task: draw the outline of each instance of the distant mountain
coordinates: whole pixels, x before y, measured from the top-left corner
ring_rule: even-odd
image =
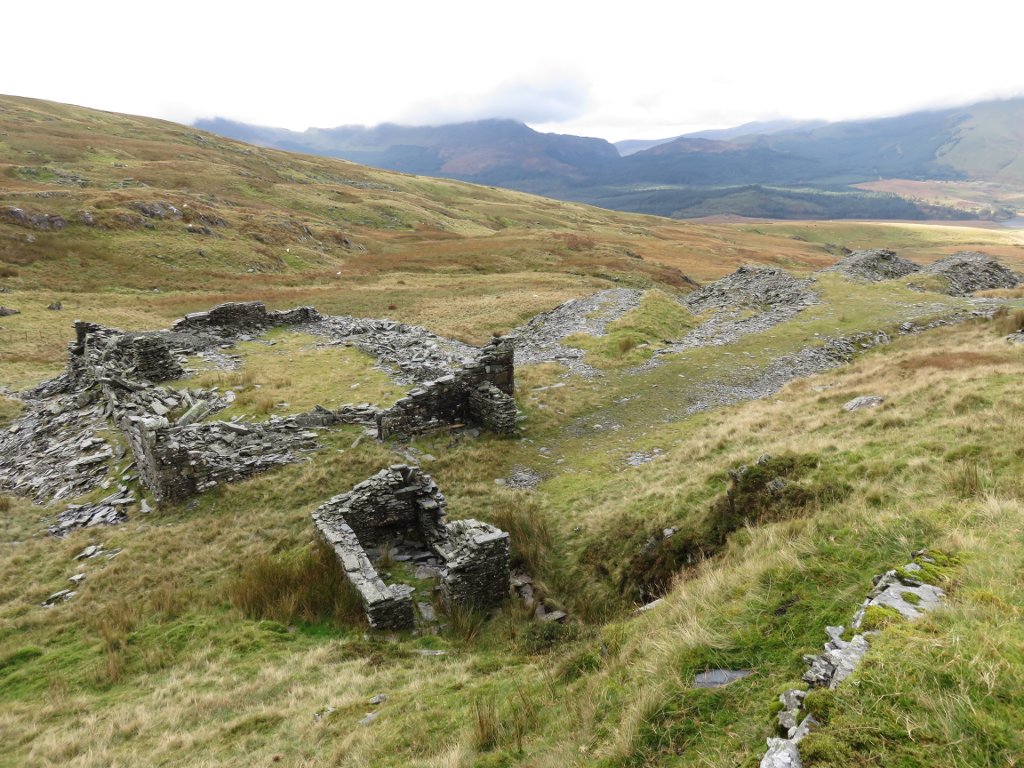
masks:
[[[703,138],[719,140],[728,140],[742,136],[755,135],[769,135],[785,131],[812,129],[827,124],[826,121],[815,120],[811,121],[787,120],[778,120],[774,121],[750,122],[735,127],[722,129],[712,129],[684,134],[680,136],[653,140],[624,140],[613,143],[616,148],[623,157],[683,138]]]
[[[536,132],[521,122],[505,119],[493,119],[447,125],[418,127],[384,124],[375,127],[345,126],[328,129],[311,128],[303,132],[249,125],[217,118],[195,121],[198,128],[262,146],[343,158],[382,169],[476,181],[530,191],[538,179],[582,180],[620,157],[615,147],[603,139]]]
[[[730,140],[746,136],[763,135],[761,136],[772,135],[785,132],[806,131],[822,126],[827,125],[827,121],[819,120],[784,120],[749,122],[738,126],[722,129],[712,129],[688,134],[684,137],[695,138],[703,138],[721,140]]]
[[[773,121],[684,135],[672,139],[610,143],[601,139],[541,133],[513,120],[489,120],[429,127],[413,127],[387,124],[371,128],[349,126],[300,132],[241,124],[219,119],[197,121],[197,127],[258,145],[343,158],[381,168],[501,186],[619,209],[681,217],[704,215],[709,211],[750,216],[856,218],[969,218],[976,213],[850,188],[855,184],[886,179],[931,180],[983,180],[1024,187],[1024,98],[979,103],[971,106],[919,112],[888,118],[830,123],[815,121]]]

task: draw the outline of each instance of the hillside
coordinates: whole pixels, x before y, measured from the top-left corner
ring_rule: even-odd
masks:
[[[1012,765],[1024,751],[1020,557],[1013,535],[1023,525],[1021,349],[1004,338],[1024,324],[1024,300],[1014,272],[1024,271],[1024,231],[866,222],[753,222],[695,225],[249,146],[176,124],[24,99],[1,98],[0,119],[0,305],[18,310],[0,323],[0,766],[448,766],[757,766],[780,728],[780,695],[806,688],[804,654],[821,654],[828,627],[847,626],[884,572],[906,614],[874,604],[857,633],[838,631],[838,643],[868,643],[849,680],[809,692],[797,714],[819,721],[797,748],[806,767]],[[489,614],[445,600],[448,576],[402,536],[385,536],[364,551],[384,578],[413,595],[415,629],[373,630],[337,552],[323,546],[312,513],[338,494],[411,464],[430,476],[445,498],[452,531],[470,517],[508,532],[512,575],[508,599]],[[434,414],[419,433],[377,439],[383,425],[482,372],[510,384],[496,348],[514,344],[513,419],[499,430],[473,410]],[[146,435],[173,435],[161,466]],[[152,475],[166,470],[193,483],[162,487]]]
[[[1019,188],[1024,184],[1019,158],[1024,155],[1020,125],[1024,125],[1024,100],[1014,99],[877,119],[831,123],[816,121],[777,121],[702,132],[654,142],[618,142],[621,158],[612,146],[598,140],[538,133],[511,121],[490,121],[425,128],[400,127],[313,129],[300,133],[241,125],[221,120],[199,121],[199,127],[263,145],[342,157],[381,167],[498,185],[616,209],[685,218],[722,214],[787,218],[968,219],[982,217],[1007,218],[1017,209],[1003,196],[992,199],[997,205],[964,208],[882,192],[866,193],[850,186],[885,179],[979,181]],[[756,197],[743,193],[755,187]]]
[[[197,128],[262,146],[343,158],[378,168],[500,185],[529,191],[540,179],[581,180],[618,157],[617,149],[602,139],[539,133],[516,121],[495,119],[433,127],[416,127],[385,124],[374,127],[346,126],[328,129],[311,128],[303,132],[247,125],[222,119],[196,120]]]

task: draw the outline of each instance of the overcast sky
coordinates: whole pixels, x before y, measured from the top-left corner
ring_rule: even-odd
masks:
[[[0,17],[5,30],[0,48],[0,92],[186,122],[212,116],[295,129],[387,122],[430,124],[488,117],[515,117],[538,129],[608,138],[653,138],[780,117],[843,119],[883,115],[1024,93],[1024,5],[1015,0],[896,0],[847,2],[760,0],[598,3],[558,0],[391,2],[227,2],[183,0],[167,3],[109,0],[6,3]]]

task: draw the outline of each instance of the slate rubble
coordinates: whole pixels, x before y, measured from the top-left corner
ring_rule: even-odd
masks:
[[[103,525],[111,525],[124,522],[128,519],[124,508],[136,502],[135,494],[125,486],[120,486],[118,491],[96,502],[83,505],[70,505],[58,515],[54,524],[49,527],[49,534],[62,538],[75,529]]]
[[[608,324],[621,317],[640,303],[644,292],[634,289],[618,288],[604,290],[591,295],[567,301],[551,310],[537,315],[527,323],[511,332],[516,338],[515,363],[519,365],[553,361],[562,363],[574,373],[588,377],[597,376],[598,372],[591,366],[583,362],[584,352],[580,349],[567,346],[562,343],[565,338],[581,333],[596,336],[603,335]]]
[[[994,258],[982,252],[961,251],[941,259],[921,269],[921,276],[936,276],[943,279],[946,285],[945,292],[953,296],[967,296],[977,291],[1004,288],[1013,288],[1020,284],[1020,277],[1001,264]]]
[[[401,383],[427,382],[454,373],[477,358],[479,350],[473,346],[439,336],[421,327],[385,319],[356,318],[349,316],[329,316],[309,325],[305,330],[326,337],[333,344],[353,346],[373,356]]]
[[[909,576],[923,570],[917,561],[935,563],[926,551],[914,553],[915,561],[904,566],[902,572],[891,570],[875,579],[875,585],[856,612],[851,623],[854,633],[849,640],[843,639],[845,627],[825,627],[829,638],[821,654],[805,655],[804,661],[808,668],[802,679],[812,688],[834,689],[856,671],[870,646],[870,639],[878,634],[877,630],[859,632],[869,608],[883,607],[895,610],[906,620],[912,620],[940,606],[946,593],[940,588]],[[760,768],[802,768],[798,745],[818,722],[810,715],[803,712],[803,703],[808,691],[793,688],[778,697],[783,708],[778,715],[779,731],[783,736],[768,738],[767,751],[760,763]],[[907,594],[913,594],[912,600],[905,599]]]
[[[836,272],[849,277],[875,282],[896,279],[920,271],[921,267],[913,262],[898,256],[894,251],[887,249],[871,249],[852,252],[835,264],[822,270],[822,272]]]
[[[752,266],[742,266],[733,273],[682,298],[681,303],[697,316],[703,316],[703,321],[681,339],[672,341],[636,370],[647,370],[660,364],[659,356],[679,353],[692,348],[732,344],[745,335],[763,332],[796,316],[806,308],[818,303],[812,280],[794,278],[782,269]]]

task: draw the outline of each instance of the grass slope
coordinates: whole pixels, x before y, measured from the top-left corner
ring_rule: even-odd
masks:
[[[489,438],[448,449],[430,469],[452,499],[453,512],[550,531],[551,544],[532,553],[541,584],[576,609],[608,578],[572,553],[611,541],[608,562],[661,527],[696,520],[725,489],[724,470],[765,453],[814,457],[813,479],[848,484],[848,493],[734,532],[717,555],[684,570],[661,608],[635,619],[622,607],[568,627],[525,623],[515,606],[483,626],[452,618],[453,630],[440,636],[374,637],[322,601],[304,612],[294,598],[279,603],[273,620],[232,603],[240,579],[260,584],[258,563],[318,563],[307,516],[311,507],[390,460],[387,449],[369,444],[353,451],[346,436],[313,464],[290,467],[102,532],[80,532],[61,542],[38,535],[38,510],[14,499],[3,521],[6,553],[0,562],[0,690],[6,765],[243,764],[279,758],[294,765],[755,765],[770,729],[773,697],[800,676],[801,656],[824,641],[823,626],[848,621],[874,574],[902,562],[919,547],[938,547],[961,557],[946,610],[911,625],[888,628],[856,678],[836,694],[837,706],[807,755],[809,765],[935,765],[1007,764],[1024,746],[1016,727],[1024,662],[1014,650],[1024,639],[1015,617],[1024,607],[1014,546],[1004,533],[1024,525],[1019,358],[986,324],[909,337],[844,369],[790,385],[775,399],[651,427],[645,439],[665,449],[652,463],[631,469],[605,458],[615,443],[588,437],[590,459],[571,455],[532,496],[495,486],[491,479],[532,448]],[[692,689],[693,673],[718,666],[753,668],[755,676],[719,690]],[[75,571],[88,573],[77,599],[46,611],[37,604]],[[72,555],[94,540],[125,549],[115,560],[73,562]],[[880,410],[847,415],[839,405],[869,391],[887,396]],[[288,570],[293,590],[305,581],[301,568]],[[335,711],[319,723],[312,714],[330,704]],[[419,649],[446,649],[446,656],[419,656]],[[366,703],[377,692],[389,696],[383,706]],[[357,724],[368,712],[380,710],[372,725]]]

